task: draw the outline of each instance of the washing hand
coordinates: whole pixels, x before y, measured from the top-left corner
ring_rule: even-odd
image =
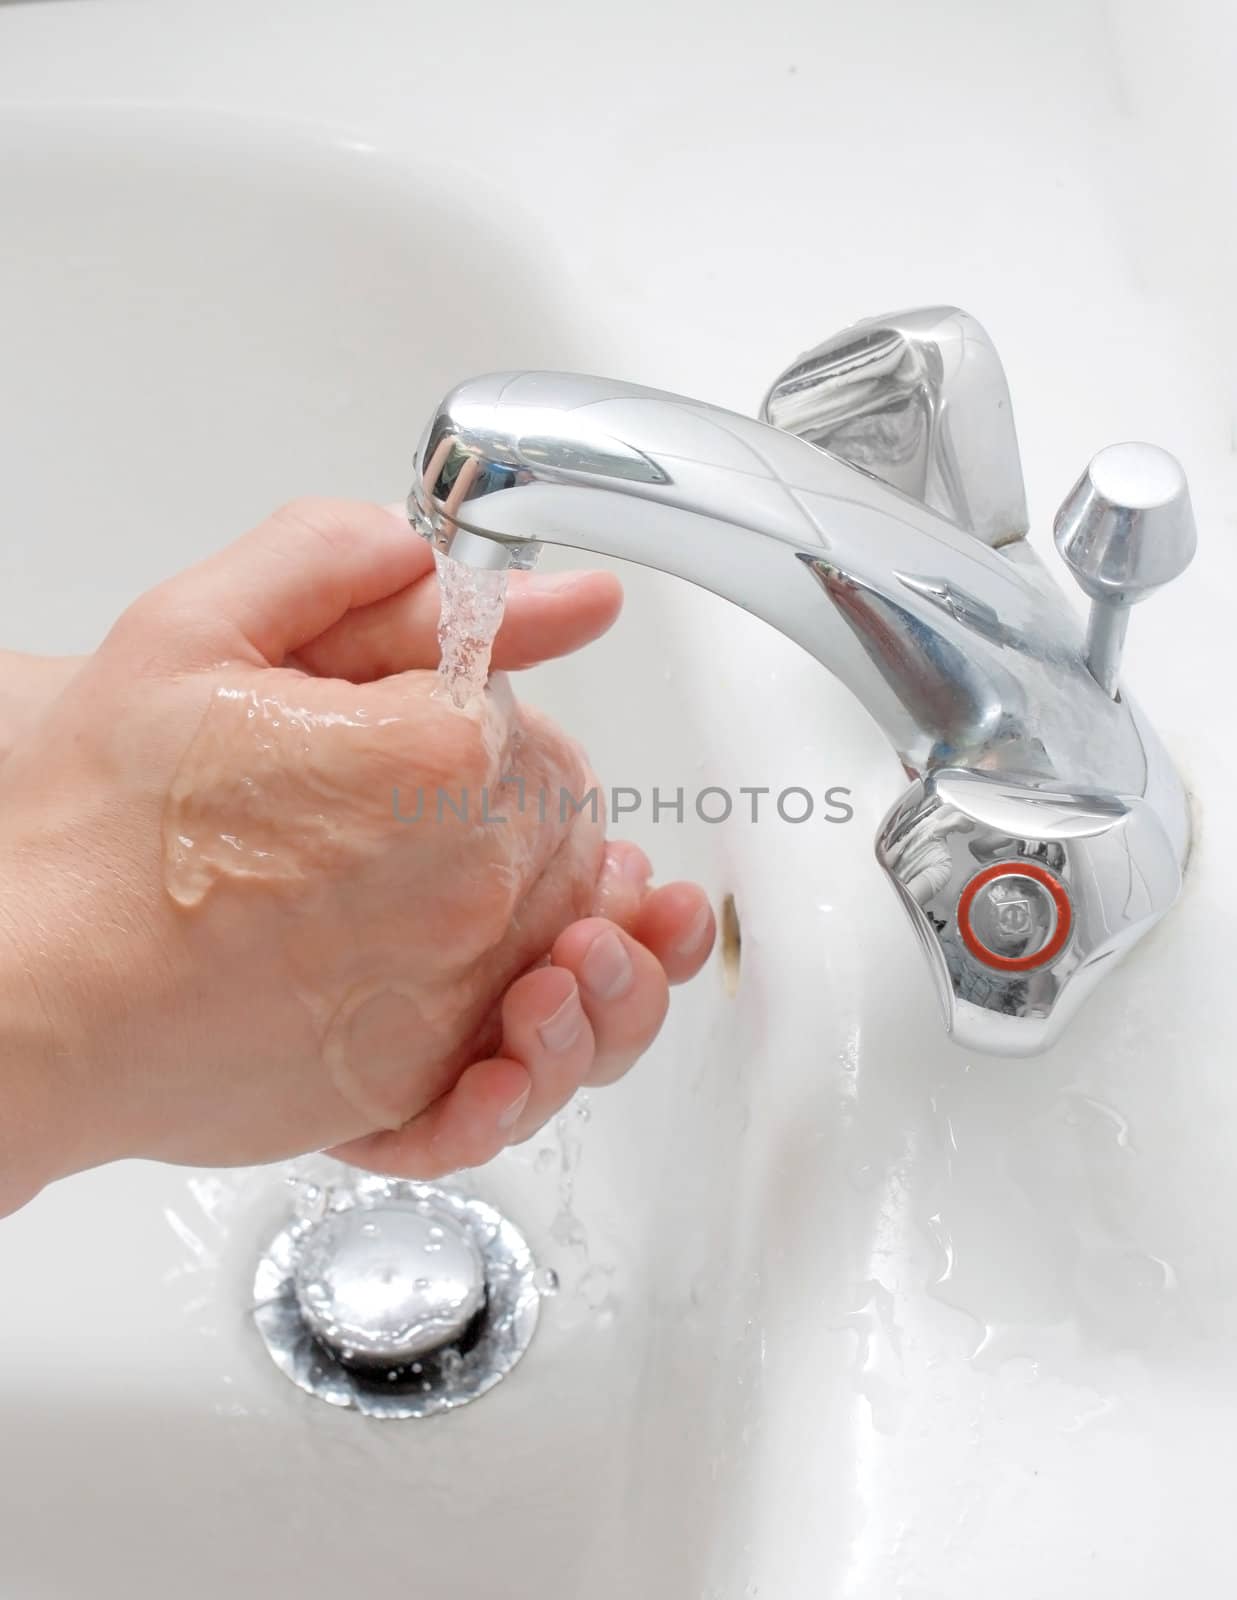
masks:
[[[617,1079],[651,1043],[665,1014],[668,985],[698,971],[714,938],[705,895],[687,883],[649,889],[650,864],[636,847],[610,844],[585,797],[593,783],[580,750],[544,719],[518,707],[501,674],[480,702],[462,712],[435,692],[437,593],[429,551],[393,512],[357,503],[303,502],[283,510],[236,544],[138,600],[87,661],[30,663],[23,682],[42,710],[0,716],[14,743],[0,766],[0,1016],[6,1043],[0,1088],[0,1215],[65,1173],[127,1155],[206,1165],[259,1162],[324,1147],[372,1169],[424,1178],[483,1161],[534,1131],[581,1086]],[[619,609],[618,584],[605,574],[514,577],[493,666],[508,671],[580,647],[608,627]]]

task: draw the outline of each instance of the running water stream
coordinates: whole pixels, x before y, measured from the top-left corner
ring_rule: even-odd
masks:
[[[504,615],[507,586],[507,570],[474,569],[437,549],[434,553],[441,598],[438,638],[440,646],[439,680],[435,693],[449,698],[457,708],[466,709],[484,690],[488,678],[493,644]]]

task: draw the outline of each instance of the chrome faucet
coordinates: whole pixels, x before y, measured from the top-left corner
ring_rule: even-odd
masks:
[[[1182,784],[1152,731],[1117,681],[1127,607],[1182,571],[1194,552],[1194,529],[1185,480],[1174,458],[1152,445],[1120,444],[1100,453],[1075,485],[1056,520],[1056,543],[1093,603],[1087,631],[1030,547],[1020,462],[1004,371],[982,327],[958,309],[932,308],[865,321],[816,347],[776,379],[756,420],[675,395],[593,377],[528,371],[473,378],[447,395],[422,439],[408,509],[413,526],[455,557],[482,568],[524,564],[543,541],[630,560],[687,578],[753,612],[799,643],[853,690],[884,730],[911,782],[877,833],[876,855],[907,907],[936,980],[949,1032],[965,1046],[1000,1055],[1031,1055],[1049,1045],[1103,972],[1168,910],[1179,892],[1188,843],[1188,812]]]

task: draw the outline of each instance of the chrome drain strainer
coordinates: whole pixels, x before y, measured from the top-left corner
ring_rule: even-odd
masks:
[[[293,1217],[279,1230],[260,1259],[254,1279],[254,1321],[275,1364],[302,1389],[334,1405],[385,1418],[423,1417],[469,1403],[500,1382],[525,1352],[536,1327],[540,1298],[531,1251],[519,1231],[490,1204],[429,1185],[378,1177],[359,1177],[352,1185],[330,1191],[324,1212],[316,1218]]]

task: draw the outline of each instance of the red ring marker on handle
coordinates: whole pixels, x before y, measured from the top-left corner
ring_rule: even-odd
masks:
[[[1047,964],[1058,955],[1068,940],[1072,923],[1072,908],[1068,894],[1056,876],[1038,864],[1025,861],[1006,861],[993,864],[977,873],[964,887],[958,902],[957,918],[960,934],[970,954],[985,965],[1005,971],[1025,971]],[[971,922],[971,911],[977,894],[989,884],[1003,877],[1025,877],[1040,883],[1051,895],[1056,911],[1056,926],[1050,938],[1041,949],[1020,957],[1003,956],[992,950],[980,940]]]

